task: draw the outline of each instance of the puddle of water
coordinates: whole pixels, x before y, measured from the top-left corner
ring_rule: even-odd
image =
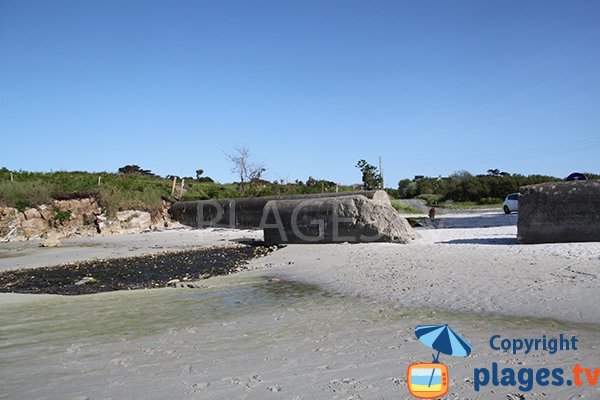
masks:
[[[539,328],[558,330],[578,329],[593,332],[600,332],[598,325],[565,323],[548,319],[503,317],[446,312],[424,309],[383,307],[373,301],[344,295],[324,290],[317,286],[298,282],[273,280],[267,277],[226,277],[227,283],[197,290],[177,289],[160,289],[105,293],[73,297],[53,297],[43,301],[3,305],[0,315],[0,350],[5,354],[0,363],[8,362],[6,351],[30,348],[33,353],[49,354],[64,351],[65,345],[95,345],[129,340],[192,324],[199,326],[221,321],[232,320],[253,314],[267,313],[291,306],[302,306],[310,308],[336,307],[343,304],[344,308],[354,307],[354,317],[376,322],[383,320],[392,323],[409,318],[459,321],[484,329],[496,326],[506,329]]]
[[[42,301],[5,305],[0,312],[0,350],[4,355],[0,363],[16,361],[7,358],[8,350],[30,349],[17,358],[26,359],[28,354],[50,354],[63,351],[66,345],[76,345],[81,346],[123,341],[150,335],[192,323],[200,326],[301,302],[325,302],[337,295],[322,290],[315,286],[301,283],[284,281],[271,282],[267,277],[266,278],[236,279],[229,284],[200,290],[173,289],[162,289],[106,293],[74,297],[55,297]]]

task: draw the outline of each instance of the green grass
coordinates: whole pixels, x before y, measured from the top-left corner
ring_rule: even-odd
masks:
[[[32,179],[34,180],[15,183],[8,181],[0,181],[0,201],[6,205],[15,207],[22,212],[27,208],[39,204],[47,204],[52,200],[53,185],[38,179]]]
[[[0,173],[0,204],[19,208],[21,210],[43,204],[51,204],[53,200],[93,197],[97,198],[101,205],[111,214],[127,209],[138,209],[155,212],[162,209],[162,197],[170,198],[170,182],[165,179],[151,177],[131,176],[103,173],[94,174],[82,172],[57,172],[49,173],[13,172],[13,182],[10,181],[10,174],[3,169]],[[98,186],[98,177],[101,177],[101,182]]]
[[[439,194],[422,194],[415,197],[418,199],[424,200],[428,206],[438,206],[439,202],[442,200],[443,196]]]
[[[418,199],[424,200],[427,206],[433,207],[459,209],[473,209],[496,208],[501,208],[503,203],[503,199],[489,198],[482,198],[479,202],[467,201],[461,201],[443,200],[443,196],[439,194],[422,194],[416,197]]]
[[[136,209],[153,213],[162,211],[163,199],[173,202],[177,199],[171,195],[172,180],[154,176],[127,175],[112,173],[67,172],[63,171],[46,173],[21,171],[13,172],[13,182],[10,178],[10,171],[2,167],[0,171],[0,206],[16,207],[21,210],[43,204],[52,204],[53,200],[95,197],[111,217],[118,211]],[[185,190],[181,199],[183,201],[295,194],[320,193],[320,188],[293,183],[284,185],[263,181],[241,187],[235,183],[220,184],[187,179],[185,183]],[[341,186],[340,191],[354,190],[349,186]],[[175,196],[179,195],[179,180]]]
[[[396,199],[390,199],[392,207],[396,209],[399,213],[404,214],[424,214],[420,211],[415,209]]]
[[[438,204],[436,207],[444,208],[461,209],[477,209],[498,208],[502,208],[502,202],[498,203],[488,204],[481,204],[477,202],[467,202],[469,201],[462,202],[450,201],[446,201]]]

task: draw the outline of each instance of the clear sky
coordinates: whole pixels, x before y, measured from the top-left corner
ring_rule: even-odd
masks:
[[[544,173],[563,177],[574,171],[600,172],[600,1],[464,1],[246,0],[142,1],[126,0],[66,1],[0,0],[0,167],[40,171],[61,170],[115,171],[125,164],[136,164],[162,175],[192,176],[198,167],[222,183],[236,179],[224,154],[244,144],[268,169],[266,179],[305,180],[309,176],[350,184],[361,181],[355,163],[362,157],[375,165],[383,157],[386,186],[395,187],[399,179],[416,175],[447,175],[460,169],[482,174],[492,167],[515,173]]]

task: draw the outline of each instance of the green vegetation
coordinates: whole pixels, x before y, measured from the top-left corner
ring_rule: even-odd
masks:
[[[396,209],[399,213],[404,214],[424,214],[424,213],[409,206],[397,199],[391,199],[391,203],[392,207]]]
[[[128,165],[119,169],[120,173],[93,173],[77,171],[71,172],[60,171],[47,173],[20,171],[10,171],[5,168],[0,169],[0,206],[11,206],[23,211],[27,208],[43,204],[52,204],[52,200],[60,200],[95,197],[110,216],[121,210],[135,209],[157,213],[162,210],[164,200],[172,202],[177,201],[305,194],[356,190],[353,186],[339,185],[332,181],[310,177],[304,182],[299,180],[289,183],[281,181],[270,182],[259,178],[265,168],[258,164],[248,164],[248,155],[244,153],[236,159],[243,158],[240,177],[244,177],[244,182],[223,184],[215,182],[200,169],[195,171],[195,177],[185,177],[184,191],[180,191],[181,178],[173,195],[172,192],[173,176],[160,177],[136,165]],[[466,171],[458,172],[447,178],[434,178],[421,176],[400,180],[398,189],[386,189],[391,198],[421,198],[430,206],[461,208],[494,207],[499,206],[507,194],[517,192],[520,186],[544,182],[562,180],[552,176],[511,174],[492,169],[485,175],[472,175]],[[363,175],[363,185],[367,190],[381,187],[381,176],[377,168],[360,159],[357,165]],[[402,213],[418,213],[418,211],[398,202],[393,202],[394,207]],[[586,173],[589,179],[600,179],[600,175]],[[66,216],[57,216],[58,221],[67,220]]]
[[[71,216],[71,212],[68,210],[64,211],[57,211],[55,215],[54,219],[62,224],[67,222],[70,220]]]
[[[450,200],[446,200],[448,201],[438,202],[435,207],[445,208],[460,209],[478,209],[495,208],[499,208],[502,206],[503,200],[497,203],[493,203],[485,204],[479,202],[475,202],[469,201],[459,202]]]
[[[171,195],[173,180],[157,176],[136,166],[126,166],[127,173],[93,173],[76,171],[72,172],[53,172],[47,173],[20,171],[12,171],[13,181],[11,181],[11,171],[5,168],[0,169],[0,205],[15,207],[22,211],[29,207],[44,204],[51,204],[53,200],[61,200],[91,197],[95,197],[110,216],[121,210],[135,209],[152,212],[160,212],[163,206],[162,199],[175,202],[179,196],[181,180],[178,180],[175,196]],[[212,182],[210,178],[200,176],[196,170],[197,179],[186,178],[181,200],[198,200],[315,193],[339,191],[355,190],[350,186],[338,186],[333,182],[310,177],[305,183],[298,180],[292,183],[272,182],[257,179],[245,183],[242,188],[238,183],[221,184]]]
[[[380,172],[377,167],[373,166],[363,159],[362,159],[357,162],[356,167],[359,168],[362,174],[363,190],[373,190],[382,188],[383,178]]]
[[[459,171],[446,178],[439,177],[437,178],[418,176],[411,180],[407,179],[400,180],[398,184],[398,197],[403,198],[420,198],[425,200],[429,205],[438,206],[448,205],[451,200],[456,208],[460,206],[456,203],[462,203],[461,207],[468,208],[475,206],[487,206],[500,204],[508,194],[518,192],[520,187],[545,182],[562,181],[563,179],[555,177],[542,175],[531,175],[527,176],[502,172],[497,169],[489,169],[487,175],[473,175],[466,171]],[[588,179],[599,179],[600,175],[585,173]]]

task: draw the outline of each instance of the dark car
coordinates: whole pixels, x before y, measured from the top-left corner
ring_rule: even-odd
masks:
[[[576,172],[575,173],[571,173],[566,179],[565,177],[565,181],[583,181],[587,180],[587,178],[584,174]]]

